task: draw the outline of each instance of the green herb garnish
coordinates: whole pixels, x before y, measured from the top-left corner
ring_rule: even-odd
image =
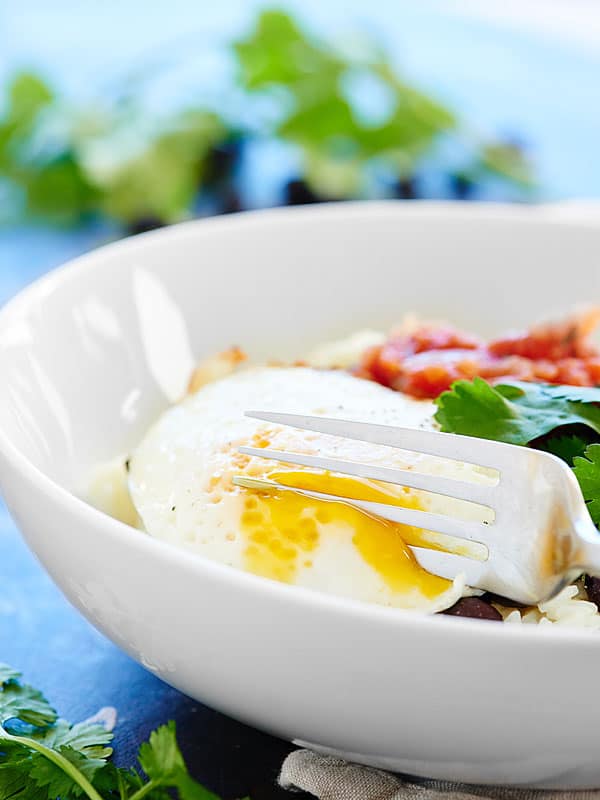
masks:
[[[471,381],[459,380],[438,397],[435,418],[443,431],[531,447],[552,453],[573,467],[589,511],[596,525],[600,525],[600,388],[513,382],[492,386],[480,377]]]
[[[492,386],[480,377],[470,381],[462,380],[454,383],[450,390],[442,393],[436,402],[438,407],[435,417],[442,431],[474,436],[524,446],[564,426],[582,425],[590,429],[600,439],[600,389],[550,385],[533,383],[513,382]]]
[[[20,673],[0,663],[0,800],[143,800],[168,800],[173,797],[183,800],[218,800],[217,796],[196,782],[189,774],[176,740],[175,724],[171,722],[158,728],[139,749],[137,767],[129,769],[118,768],[110,763],[112,734],[97,722],[84,722],[74,725],[57,718],[57,714],[38,690],[20,682]]]
[[[575,457],[574,462],[574,472],[580,485],[582,492],[587,503],[588,510],[595,524],[600,527],[600,444],[596,443],[588,446],[582,456]]]
[[[272,129],[276,136],[297,146],[303,158],[304,176],[310,186],[323,197],[351,197],[363,190],[373,169],[383,169],[393,181],[414,175],[423,156],[431,154],[442,137],[455,138],[471,155],[471,163],[465,169],[474,181],[492,174],[524,188],[532,188],[531,167],[517,146],[507,144],[475,141],[451,108],[414,85],[398,72],[385,48],[373,38],[355,37],[353,45],[328,42],[304,29],[284,11],[274,9],[262,11],[249,35],[234,44],[240,84],[249,92],[272,96],[280,107]],[[378,110],[364,108],[360,100],[366,94],[379,97]]]
[[[236,66],[235,81],[218,87],[219,102],[196,100],[190,105],[165,108],[153,101],[153,82],[162,77],[150,67],[143,69],[145,80],[125,75],[119,79],[119,95],[89,97],[77,102],[36,74],[22,71],[9,81],[0,103],[0,187],[4,201],[0,208],[0,222],[15,217],[40,218],[56,224],[75,224],[90,216],[103,215],[130,226],[146,219],[159,224],[180,220],[191,215],[199,195],[210,204],[212,195],[236,191],[236,168],[231,168],[224,185],[214,186],[215,156],[229,141],[281,140],[298,152],[302,179],[322,198],[353,198],[363,196],[388,196],[391,187],[413,178],[425,157],[439,156],[453,139],[462,153],[460,171],[464,180],[472,183],[500,177],[523,193],[533,188],[532,168],[519,146],[476,138],[454,110],[402,75],[381,43],[363,35],[331,42],[304,28],[283,10],[266,10],[258,14],[248,35],[227,46]],[[192,97],[216,96],[210,80],[200,74]]]

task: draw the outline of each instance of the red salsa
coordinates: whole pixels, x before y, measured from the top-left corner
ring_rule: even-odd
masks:
[[[435,398],[455,381],[479,376],[494,383],[509,379],[581,386],[595,386],[600,384],[600,351],[589,342],[589,336],[600,319],[600,311],[595,309],[562,322],[538,325],[523,333],[508,336],[487,342],[449,327],[424,325],[406,334],[391,335],[383,344],[370,348],[365,352],[357,369],[358,375],[418,398]]]

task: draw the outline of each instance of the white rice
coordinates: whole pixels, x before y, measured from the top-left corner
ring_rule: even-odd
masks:
[[[384,333],[372,330],[366,329],[357,332],[343,339],[321,344],[314,349],[302,359],[310,366],[317,368],[329,368],[348,369],[355,365],[360,359],[363,353],[370,347],[382,344],[387,337]]]
[[[523,624],[546,625],[552,624],[575,628],[593,630],[600,630],[600,614],[595,604],[588,600],[581,580],[574,584],[565,587],[556,597],[549,601],[532,608],[518,609],[506,608],[496,604],[496,607],[503,617],[504,622],[515,624]]]

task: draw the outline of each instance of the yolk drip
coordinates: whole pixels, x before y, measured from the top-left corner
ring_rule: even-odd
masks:
[[[299,568],[312,566],[311,554],[316,550],[321,536],[347,534],[365,562],[376,571],[391,590],[400,593],[407,593],[416,589],[428,598],[436,597],[448,589],[451,582],[428,573],[420,566],[408,545],[431,544],[426,532],[414,527],[391,522],[368,514],[347,504],[310,498],[284,490],[266,493],[244,490],[245,496],[241,524],[247,543],[244,555],[246,569],[260,575],[288,583],[293,581]],[[267,477],[287,486],[345,496],[353,499],[383,502],[413,509],[420,508],[417,499],[407,490],[389,491],[371,481],[326,473],[284,471],[269,473]]]

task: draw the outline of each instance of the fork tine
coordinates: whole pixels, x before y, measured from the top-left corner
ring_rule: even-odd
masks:
[[[430,431],[323,417],[260,411],[246,411],[245,415],[260,420],[341,437],[354,439],[476,464],[499,470],[508,467],[515,458],[514,446],[472,437],[434,431]]]
[[[486,569],[485,562],[469,559],[450,553],[414,546],[410,547],[421,566],[431,573],[453,581],[461,572],[465,579],[466,584],[470,586],[480,586]]]
[[[399,468],[377,467],[362,463],[322,457],[261,448],[239,447],[239,453],[270,459],[284,463],[313,467],[360,477],[418,489],[489,506],[493,498],[494,487],[438,476],[417,473],[410,470]]]
[[[334,502],[339,502],[359,508],[374,516],[382,517],[391,521],[452,536],[458,539],[465,539],[483,544],[486,532],[483,523],[467,521],[430,512],[412,509],[371,501],[356,500],[336,495],[302,489],[281,484],[273,480],[250,478],[243,476],[236,476],[232,479],[235,485],[257,489],[274,489],[292,491],[307,497]]]

